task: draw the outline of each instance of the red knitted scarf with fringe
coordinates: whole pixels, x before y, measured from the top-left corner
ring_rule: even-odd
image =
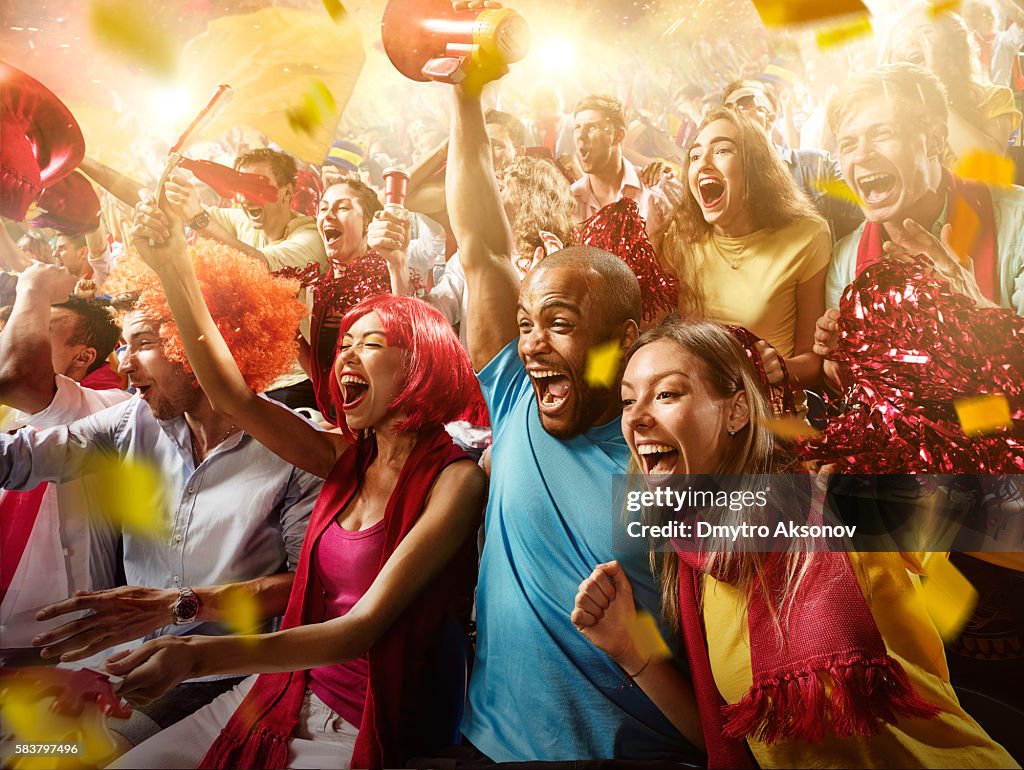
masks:
[[[738,703],[725,705],[713,680],[699,610],[699,588],[708,555],[677,550],[679,561],[681,623],[708,749],[709,768],[743,766],[744,737],[770,744],[783,739],[820,743],[826,735],[871,737],[900,719],[934,719],[941,710],[923,699],[914,689],[902,665],[889,655],[862,593],[847,554],[820,552],[813,554],[783,624],[783,633],[778,635],[770,604],[785,588],[786,572],[783,554],[766,554],[765,584],[756,579],[747,613],[753,685]],[[712,575],[722,582],[732,582],[730,575]]]

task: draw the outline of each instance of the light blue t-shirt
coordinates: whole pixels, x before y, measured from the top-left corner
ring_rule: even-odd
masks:
[[[612,507],[612,476],[624,473],[629,454],[617,419],[564,442],[549,435],[541,425],[533,389],[513,341],[478,374],[490,412],[493,433],[490,490],[477,594],[478,641],[463,729],[465,737],[493,761],[552,761],[597,758],[653,759],[691,757],[697,754],[639,688],[625,684],[623,671],[579,633],[569,620],[578,586],[598,564],[619,558],[631,580],[636,601],[658,617],[660,602],[644,554],[625,559],[612,551],[612,526],[621,526]]]

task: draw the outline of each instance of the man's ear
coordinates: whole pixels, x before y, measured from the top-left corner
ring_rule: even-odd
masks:
[[[93,365],[97,358],[97,352],[95,348],[91,347],[84,347],[73,357],[73,363],[77,366],[83,367],[86,371]]]
[[[948,141],[948,127],[946,124],[936,123],[929,126],[926,136],[926,142],[927,152],[929,157],[937,157],[941,160],[944,155]]]
[[[727,424],[728,429],[731,433],[735,433],[743,429],[749,423],[750,417],[750,410],[746,392],[744,391],[738,391],[732,398],[732,405]]]
[[[280,189],[280,200],[283,202],[291,200],[294,195],[295,189],[295,183],[290,183]]]
[[[620,345],[623,353],[631,347],[638,337],[640,332],[637,322],[632,319],[625,322],[620,339]]]
[[[613,144],[622,144],[626,135],[626,128],[617,128],[613,136]]]

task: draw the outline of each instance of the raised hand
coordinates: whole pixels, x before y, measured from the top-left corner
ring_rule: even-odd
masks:
[[[608,655],[627,672],[639,670],[646,661],[640,659],[631,630],[636,626],[636,611],[631,584],[618,562],[613,561],[597,566],[588,578],[581,583],[571,615],[571,621],[585,638]]]
[[[178,261],[188,259],[187,250],[182,221],[169,207],[160,208],[149,191],[140,192],[142,199],[136,206],[133,223],[129,229],[129,238],[146,264],[158,272],[162,269]]]
[[[197,189],[190,179],[184,173],[173,173],[165,182],[163,194],[172,211],[184,222],[189,222],[202,211],[202,207]]]
[[[29,293],[35,294],[41,302],[51,305],[59,304],[67,301],[70,295],[75,289],[76,277],[65,268],[38,262],[34,262],[19,274],[17,289],[19,295]]]
[[[80,591],[72,598],[48,606],[37,612],[36,619],[40,621],[81,610],[92,610],[90,614],[38,635],[31,641],[34,647],[43,647],[40,655],[44,658],[60,657],[62,661],[80,660],[110,647],[137,639],[173,621],[173,605],[178,595],[176,590],[136,587],[119,587],[112,589],[90,592]]]
[[[402,206],[395,204],[387,204],[384,209],[376,212],[368,227],[367,234],[367,244],[369,248],[376,249],[381,256],[389,261],[396,259],[404,259],[404,254],[408,248],[410,235],[410,223],[409,212]]]

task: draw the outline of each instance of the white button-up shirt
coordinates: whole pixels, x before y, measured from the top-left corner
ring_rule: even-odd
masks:
[[[15,434],[0,436],[0,489],[31,489],[43,481],[62,481],[81,476],[94,456],[107,455],[151,463],[162,474],[164,487],[160,500],[138,501],[138,505],[155,505],[163,520],[165,532],[155,538],[124,531],[124,564],[128,585],[158,588],[213,585],[244,581],[295,568],[311,511],[323,481],[290,465],[243,432],[235,434],[215,448],[196,469],[193,464],[190,432],[183,416],[166,422],[155,419],[146,403],[135,396],[128,401],[66,426],[43,431],[22,430]],[[219,623],[202,623],[181,626],[169,625],[149,634],[147,638],[168,634],[224,634]]]

